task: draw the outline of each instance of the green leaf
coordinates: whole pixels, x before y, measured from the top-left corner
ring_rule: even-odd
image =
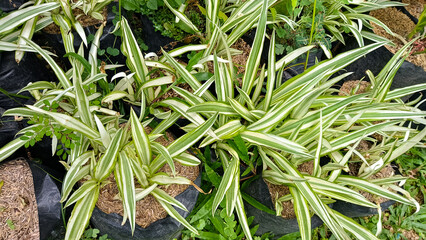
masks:
[[[133,235],[135,227],[136,209],[136,199],[134,179],[131,165],[130,161],[128,157],[124,152],[120,152],[118,157],[118,161],[115,170],[115,176],[120,193],[121,198],[123,202],[123,208],[127,215],[132,231]]]
[[[34,6],[27,7],[22,9],[18,10],[12,12],[6,16],[0,19],[0,33],[3,33],[13,29],[18,26],[35,17],[45,12],[50,11],[59,7],[59,3],[53,2],[49,2],[51,3],[46,3]]]
[[[121,146],[121,141],[123,134],[123,129],[119,129],[112,140],[106,151],[102,156],[99,161],[96,165],[94,171],[94,179],[96,179],[100,182],[106,179],[110,174],[114,168]]]
[[[242,138],[247,141],[253,144],[264,146],[275,149],[280,150],[298,155],[309,157],[313,157],[308,153],[306,148],[296,143],[284,138],[275,135],[257,132],[247,131],[247,130],[240,133]]]
[[[212,214],[213,216],[217,208],[225,196],[225,195],[233,182],[234,178],[238,177],[236,175],[239,169],[239,159],[235,158],[233,158],[229,165],[226,168],[220,184],[214,199],[212,209]]]
[[[92,213],[99,196],[100,187],[99,185],[94,188],[86,195],[82,198],[76,203],[74,208],[68,221],[65,238],[65,240],[71,240],[80,239],[84,232],[84,231],[88,224]]]
[[[151,144],[145,132],[145,131],[136,114],[132,108],[130,118],[132,135],[136,151],[141,160],[144,165],[149,165],[151,161],[152,156],[151,149]]]

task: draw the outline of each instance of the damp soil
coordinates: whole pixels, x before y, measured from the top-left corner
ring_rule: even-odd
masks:
[[[29,239],[34,240],[40,239],[39,224],[38,212],[35,194],[32,174],[28,163],[23,159],[16,160],[7,162],[0,165],[0,182],[3,181],[3,187],[0,188],[0,239],[15,240]]]
[[[395,33],[401,36],[401,38],[392,36],[385,31],[384,29],[373,23],[372,24],[374,33],[387,38],[391,40],[395,45],[394,47],[387,45],[385,46],[390,52],[395,53],[409,41],[408,36],[409,34],[415,26],[415,22],[411,21],[409,17],[400,11],[395,8],[387,8],[383,9],[377,10],[371,12],[370,15],[378,19],[391,29]],[[423,10],[423,7],[426,2],[425,0],[403,0],[402,2],[409,4],[406,8],[408,12],[418,19],[420,15]],[[408,56],[406,60],[416,65],[422,67],[426,72],[426,53],[413,55]],[[426,47],[426,41],[421,41],[414,44],[418,51]]]
[[[274,201],[279,198],[284,196],[290,194],[290,192],[289,187],[288,187],[284,185],[276,185],[269,182],[265,180],[266,185],[267,184],[271,197],[272,201]],[[286,219],[291,219],[296,217],[293,204],[292,201],[285,201],[280,204],[282,204],[282,208],[281,217],[285,218]],[[312,176],[314,164],[313,161],[309,161],[301,164],[298,167],[299,172],[304,173],[306,173]]]
[[[108,9],[109,8],[105,7],[102,12],[103,20],[96,19],[92,17],[89,15],[84,14],[82,10],[77,8],[73,9],[73,14],[77,19],[78,22],[84,27],[99,25],[105,22],[106,22],[107,17],[108,13]],[[60,34],[60,27],[54,23],[52,23],[43,29],[44,32],[51,34]]]
[[[151,223],[164,218],[168,215],[161,205],[152,195],[149,195],[136,203],[136,223],[140,226],[144,228],[148,227]],[[104,186],[101,190],[98,201],[96,205],[99,209],[108,214],[112,213],[116,213],[123,216],[124,212],[123,210],[122,201],[118,198],[119,192],[117,185],[116,186],[114,176],[112,173],[108,179],[111,183]],[[192,167],[184,166],[177,162],[174,162],[177,176],[185,177],[192,181],[195,181],[199,174],[199,167]],[[158,187],[163,190],[172,197],[175,197],[187,189],[188,185],[172,184]],[[161,137],[155,140],[164,146],[167,146],[173,142],[174,138],[170,133],[166,133],[166,137]],[[173,174],[168,164],[165,164],[158,172],[164,172],[170,175]],[[149,127],[144,128],[148,134],[153,130]],[[135,188],[141,188],[136,179],[135,180]]]

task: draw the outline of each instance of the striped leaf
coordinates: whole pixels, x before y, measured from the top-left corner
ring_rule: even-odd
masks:
[[[118,161],[115,170],[115,177],[120,193],[121,198],[123,203],[123,208],[127,215],[131,228],[133,234],[135,229],[136,207],[136,202],[134,178],[132,169],[130,161],[132,161],[128,157],[124,152],[120,152],[118,157]]]
[[[213,216],[217,208],[222,201],[224,199],[225,195],[230,188],[236,177],[238,177],[237,174],[239,171],[239,159],[235,158],[232,159],[232,160],[226,168],[223,176],[213,202],[212,209],[212,214]],[[234,191],[238,192],[238,188],[237,190],[233,189]]]
[[[81,199],[98,186],[98,182],[97,181],[92,179],[93,180],[89,180],[83,183],[83,185],[78,188],[71,196],[68,200],[64,207],[66,208],[67,207],[71,205],[77,201]]]
[[[69,79],[68,79],[63,71],[52,58],[51,58],[49,53],[30,40],[28,39],[23,38],[27,43],[27,44],[39,53],[48,63],[51,67],[59,81],[65,90],[66,89],[71,87],[71,83]]]
[[[340,175],[336,180],[339,184],[349,185],[365,191],[378,196],[386,198],[412,206],[417,206],[413,202],[406,198],[400,195],[383,188],[377,185],[366,180],[350,176],[346,176]]]
[[[308,152],[306,148],[296,143],[282,137],[270,134],[257,132],[247,131],[248,130],[241,132],[241,137],[250,143],[284,151],[286,152],[308,157],[312,157]]]
[[[27,7],[22,9],[18,10],[12,12],[6,16],[0,19],[0,33],[3,33],[13,29],[29,20],[34,18],[39,15],[45,12],[53,10],[59,7],[59,3],[53,2],[49,3],[44,3],[39,5]]]
[[[203,124],[199,126],[190,132],[177,139],[171,144],[167,148],[171,156],[174,157],[179,155],[183,152],[187,150],[191,146],[192,146],[204,136],[210,129],[215,121],[216,121],[217,115],[215,115],[212,117]],[[151,174],[155,173],[163,164],[165,160],[163,156],[158,156],[150,165]]]
[[[185,220],[171,205],[166,202],[162,200],[158,200],[159,202],[169,215],[181,223],[188,229],[192,232],[196,234],[198,234],[198,231]]]
[[[121,140],[123,135],[123,130],[119,129],[116,133],[112,140],[110,145],[102,156],[99,161],[96,165],[94,171],[94,179],[97,179],[100,183],[104,180],[109,176],[113,169],[115,165],[118,155],[120,151]]]
[[[156,184],[154,184],[152,185],[147,188],[142,190],[140,189],[136,189],[136,193],[135,197],[136,201],[140,201],[141,200],[151,193],[158,185]]]
[[[299,231],[301,235],[302,240],[310,240],[311,238],[311,216],[309,211],[309,207],[307,202],[302,195],[296,188],[290,187],[289,189],[291,194],[293,197],[294,210],[295,212],[299,227]]]
[[[30,139],[24,140],[23,140],[20,138],[16,138],[5,145],[1,148],[0,149],[0,162],[4,160],[10,156],[20,148],[24,146]]]
[[[144,165],[148,165],[151,161],[152,155],[151,148],[151,144],[145,131],[136,114],[132,108],[130,118],[132,135],[134,143],[135,148],[138,155]]]
[[[60,113],[46,111],[36,107],[30,106],[32,105],[27,105],[28,108],[34,112],[46,115],[50,117],[63,127],[79,132],[86,136],[92,140],[99,140],[100,136],[98,132],[76,119],[70,116]]]
[[[67,199],[69,194],[72,190],[73,186],[81,179],[85,176],[89,174],[89,166],[82,167],[93,155],[93,151],[91,151],[83,154],[77,157],[73,162],[71,166],[67,171],[67,174],[66,174],[62,183],[62,195],[61,202],[63,202]]]
[[[89,222],[92,213],[99,196],[100,186],[98,185],[94,188],[89,193],[82,198],[76,203],[74,208],[68,221],[65,238],[65,240],[71,240],[80,239]]]

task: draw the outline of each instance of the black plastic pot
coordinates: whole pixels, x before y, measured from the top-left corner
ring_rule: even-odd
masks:
[[[26,53],[19,64],[15,62],[15,52],[0,52],[0,108],[9,109],[15,107],[20,107],[24,105],[33,103],[34,101],[30,94],[27,92],[20,93],[19,96],[13,95],[18,93],[23,87],[27,86],[30,82],[43,81],[52,81],[51,73],[48,70],[44,61],[40,59],[33,53]]]
[[[161,35],[161,31],[156,31],[151,20],[150,21],[148,17],[144,15],[140,15],[140,22],[142,30],[141,35],[142,33],[142,38],[144,42],[148,47],[148,51],[151,52],[158,52],[160,51],[162,47],[168,46],[171,43],[176,41],[172,38]],[[168,51],[172,49],[164,49]],[[177,46],[183,43],[177,43],[178,44]]]
[[[108,12],[106,25],[104,27],[103,33],[100,38],[100,43],[98,47],[100,49],[106,50],[109,46],[120,50],[121,42],[121,38],[115,36],[112,32],[115,28],[113,21],[116,15],[112,10],[115,6],[118,10],[118,3],[112,3],[108,5]],[[63,40],[61,34],[53,34],[43,33],[46,35],[48,43],[55,50],[56,54],[60,57],[64,56],[66,52],[65,51]],[[125,59],[123,55],[119,54],[118,56],[111,56],[107,59],[103,56],[98,56],[99,59],[108,63],[111,61],[114,63],[124,63]],[[83,28],[86,36],[95,35],[98,29],[98,25],[94,26],[88,26]],[[73,43],[76,53],[82,43],[80,35],[73,31],[74,39]],[[87,60],[88,52],[90,48],[90,44],[89,43],[86,49],[85,47],[85,55]]]
[[[146,228],[142,228],[137,224],[133,235],[128,221],[123,225],[121,225],[123,217],[117,213],[107,214],[96,207],[95,208],[92,214],[91,222],[93,227],[99,229],[101,235],[108,234],[108,237],[117,240],[121,239],[154,240],[171,240],[179,236],[184,227],[183,225],[171,217],[168,216],[153,223]],[[175,208],[179,214],[185,218],[190,214],[196,203],[199,192],[192,186],[190,186],[183,192],[174,198],[181,202],[188,210],[188,212]],[[201,182],[201,171],[200,174],[194,182],[199,186]]]
[[[378,210],[375,208],[370,208],[362,206],[357,205],[343,201],[336,201],[333,205],[333,210],[335,210],[339,212],[348,217],[362,217],[367,216],[374,215],[378,214]],[[389,201],[384,202],[380,204],[381,208],[382,212],[383,211],[387,209],[394,204],[395,204],[395,201],[387,200]]]
[[[270,232],[274,234],[275,238],[277,238],[287,234],[299,231],[298,222],[296,218],[292,219],[285,219],[280,216],[278,216],[262,211],[246,202],[245,203],[245,209],[247,216],[254,216],[253,224],[255,225],[259,224],[259,227],[256,232],[256,235],[261,235]],[[247,194],[273,211],[274,211],[274,205],[270,193],[266,184],[263,179],[264,178],[259,177],[259,178],[250,183],[247,188],[243,190]],[[323,224],[322,220],[318,216],[314,215],[311,219],[311,228],[313,229]]]
[[[26,160],[31,170],[33,178],[34,184],[34,190],[37,203],[38,216],[39,220],[39,226],[40,238],[41,240],[46,239],[50,236],[50,234],[61,222],[61,202],[60,204],[61,195],[56,182],[49,176],[49,170],[42,166],[38,164],[31,161]]]
[[[0,2],[0,10],[4,12],[9,12],[15,10],[16,10],[23,4],[29,0],[3,0],[1,1]]]

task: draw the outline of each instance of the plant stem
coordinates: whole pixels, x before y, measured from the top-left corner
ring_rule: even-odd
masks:
[[[311,45],[313,36],[313,32],[315,31],[314,26],[315,22],[316,10],[316,6],[317,0],[314,0],[314,5],[312,21],[310,34],[309,43],[308,45]],[[306,55],[306,59],[304,67],[305,71],[306,70],[308,62],[310,50],[309,50]]]

